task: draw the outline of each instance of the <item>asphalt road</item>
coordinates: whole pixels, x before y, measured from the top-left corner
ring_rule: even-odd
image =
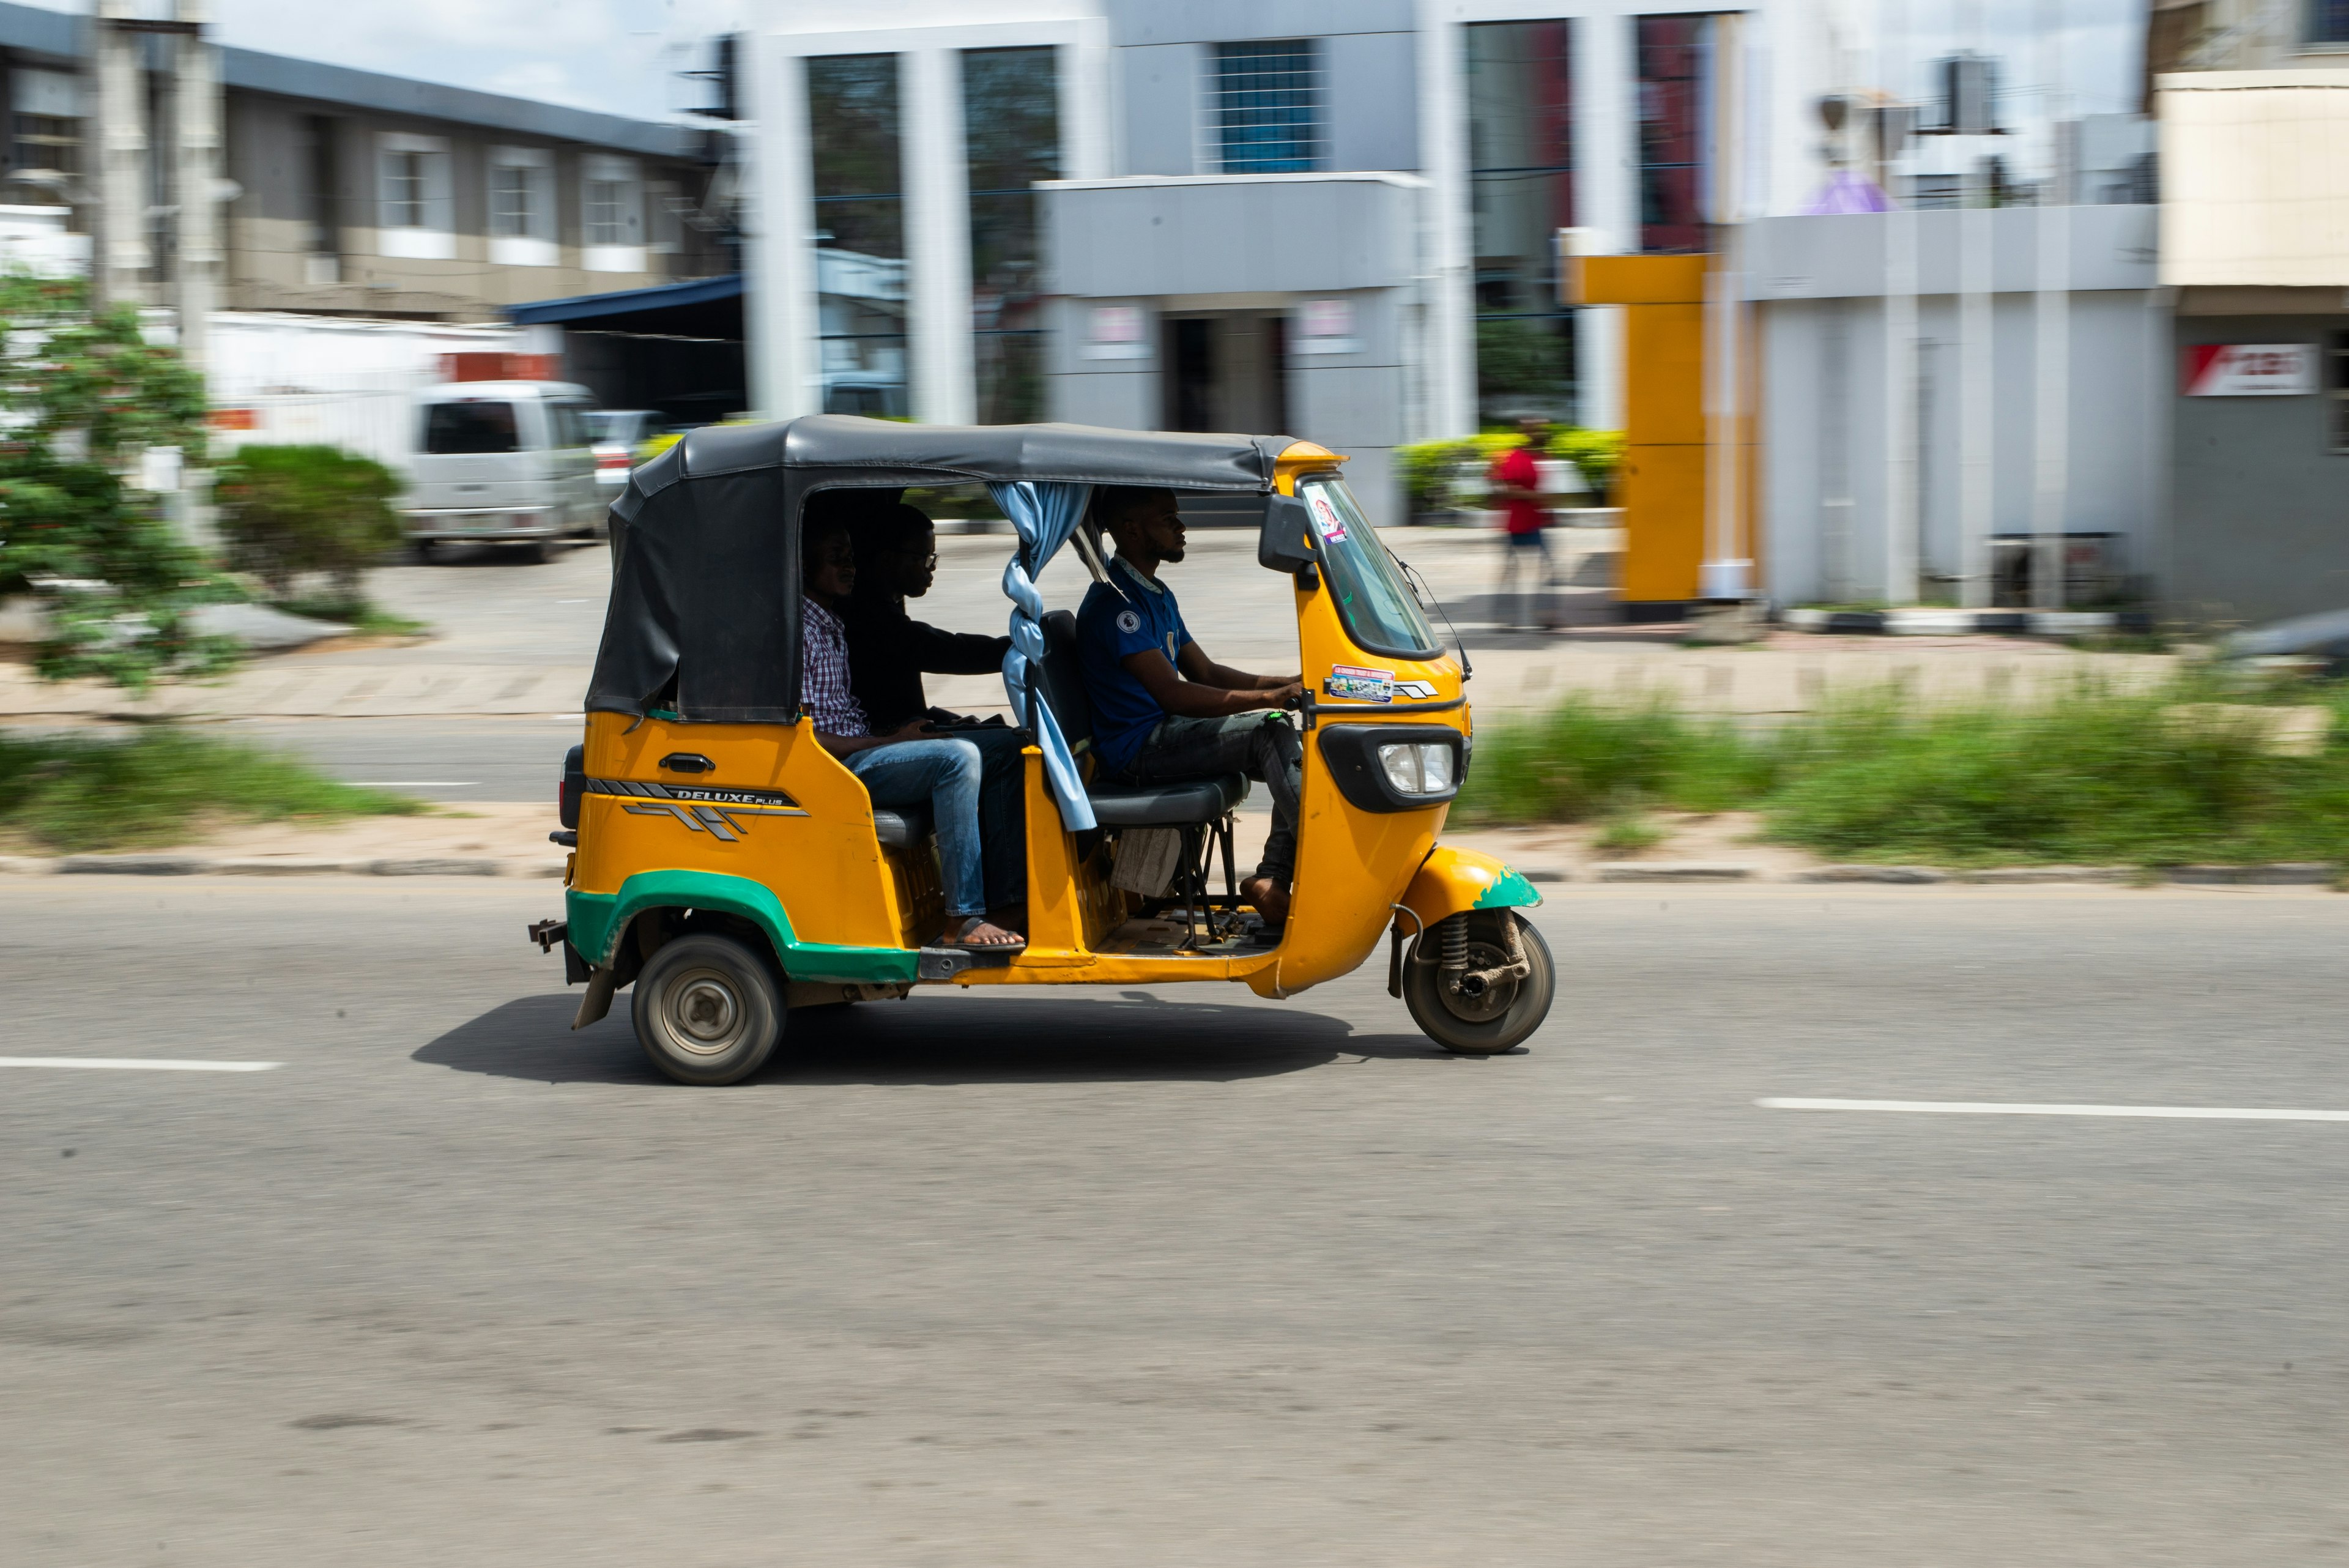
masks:
[[[2349,1109],[2339,1018],[2349,899],[2300,893],[1562,888],[1540,917],[1566,978],[1555,1019],[1526,1053],[1478,1063],[1433,1053],[1383,992],[1381,965],[1284,1004],[1222,988],[940,994],[799,1019],[776,1066],[734,1090],[682,1090],[652,1076],[620,1015],[574,1037],[555,962],[523,945],[522,923],[559,907],[543,884],[53,878],[0,883],[5,1054],[280,1062],[248,1074],[1,1067],[0,1560],[14,1564],[615,1563],[1770,1564],[2330,1563],[2349,1545],[2348,1124],[1771,1110],[1765,1096]]]

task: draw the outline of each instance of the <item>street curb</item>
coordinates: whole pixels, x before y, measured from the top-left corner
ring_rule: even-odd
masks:
[[[1753,865],[1721,863],[1641,863],[1619,862],[1596,864],[1590,868],[1595,880],[1604,883],[1711,883],[1762,879],[1761,868]]]
[[[318,875],[507,877],[522,878],[560,878],[564,869],[560,862],[545,864],[467,857],[440,857],[350,860],[285,857],[214,857],[161,855],[76,855],[58,857],[0,857],[0,875],[69,875],[292,877]]]
[[[1796,882],[1817,883],[1868,883],[1918,885],[1942,883],[1951,879],[1950,872],[1931,867],[1856,864],[1852,865],[1834,865],[1796,872],[1789,879]]]
[[[2330,884],[2340,873],[2338,868],[2327,863],[2277,863],[2261,866],[2180,866],[2163,868],[2164,878],[2174,883],[2201,885],[2311,886]]]
[[[2105,884],[2124,883],[2138,880],[2141,874],[2130,867],[2055,866],[1988,868],[1957,872],[1956,880],[1978,885],[2033,885],[2074,883]]]

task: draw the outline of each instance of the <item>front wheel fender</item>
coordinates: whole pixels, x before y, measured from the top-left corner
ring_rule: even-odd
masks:
[[[1541,895],[1526,877],[1495,857],[1472,851],[1438,845],[1423,864],[1399,902],[1417,919],[1423,930],[1454,914],[1475,910],[1537,907],[1542,902]]]

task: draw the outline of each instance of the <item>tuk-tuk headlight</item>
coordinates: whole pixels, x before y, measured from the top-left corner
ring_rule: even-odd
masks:
[[[1453,753],[1450,745],[1441,742],[1386,743],[1378,747],[1379,761],[1390,784],[1399,792],[1407,795],[1446,794],[1453,788]]]

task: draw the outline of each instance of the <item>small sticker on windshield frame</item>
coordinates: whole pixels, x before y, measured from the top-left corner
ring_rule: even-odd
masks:
[[[1344,543],[1348,536],[1345,523],[1324,489],[1316,485],[1309,493],[1308,502],[1317,533],[1325,542]]]
[[[1391,704],[1394,697],[1394,674],[1393,670],[1340,665],[1333,665],[1324,685],[1324,694],[1335,699]]]

